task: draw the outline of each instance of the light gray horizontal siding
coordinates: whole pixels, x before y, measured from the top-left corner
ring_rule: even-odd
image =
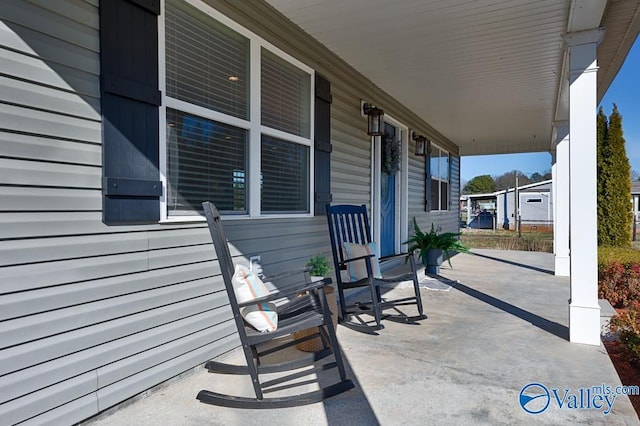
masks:
[[[3,349],[0,353],[0,374],[6,374],[79,351],[146,330],[204,312],[215,307],[216,301],[224,301],[223,295],[210,294],[192,299],[123,317],[114,319],[108,322],[74,330],[61,334],[29,342],[24,344]],[[226,309],[222,311],[225,315],[225,319],[229,318],[230,311]],[[138,351],[129,346],[128,351],[132,355]]]
[[[41,412],[45,412],[58,406],[96,391],[97,387],[97,374],[93,371],[69,379],[42,390],[34,392],[0,405],[0,418],[4,424],[11,425],[18,423],[33,416],[35,406]]]
[[[130,345],[135,345],[139,352],[148,351],[158,346],[158,342],[171,342],[203,330],[209,330],[212,324],[220,324],[222,320],[226,319],[227,313],[224,309],[208,311],[119,339],[99,345],[56,359],[0,377],[0,384],[4,392],[0,396],[0,403],[11,400],[30,392],[49,386],[86,371],[93,369],[96,365],[105,366],[127,357],[130,353]],[[222,325],[229,335],[233,335],[234,326],[231,322]]]
[[[208,230],[203,222],[118,226],[107,226],[102,223],[100,81],[98,0],[6,0],[0,8],[0,208],[0,389],[0,424],[73,424],[236,347],[239,343]],[[331,183],[334,203],[370,204],[371,142],[366,133],[366,119],[360,116],[360,98],[377,104],[396,119],[437,141],[455,154],[457,147],[406,108],[261,2],[232,2],[208,0],[216,8],[329,78],[333,92],[331,140],[333,145]],[[249,256],[260,255],[266,275],[303,267],[310,255],[330,252],[325,217],[304,218],[225,219],[225,229],[237,262],[245,263]],[[435,216],[424,213],[424,159],[409,155],[409,214],[454,224],[453,214],[445,213]]]
[[[0,27],[0,39],[3,47],[35,57],[52,64],[52,69],[57,64],[62,64],[95,75],[99,75],[99,64],[98,33],[96,28],[88,28],[76,32],[77,37],[69,40],[58,38],[63,28],[57,28],[49,24],[49,18],[32,19],[31,14],[34,9],[26,2],[19,0],[4,0],[1,16],[5,26]],[[59,3],[62,12],[65,8],[65,3],[71,3],[68,1]],[[53,18],[54,14],[48,12],[45,16]],[[4,17],[6,12],[11,14],[9,19]],[[41,23],[49,28],[40,28]],[[47,34],[46,30],[52,31],[54,34]],[[87,43],[91,38],[93,42]],[[28,26],[33,24],[34,28]]]
[[[73,117],[63,117],[55,113],[17,106],[0,103],[0,122],[3,129],[20,132],[42,135],[46,135],[52,137],[96,143],[100,143],[101,139],[101,126],[99,122]]]
[[[100,120],[100,103],[99,99],[62,91],[56,88],[52,88],[32,83],[4,77],[0,77],[0,89],[3,93],[3,101],[9,103],[27,103],[35,106],[39,109],[43,110],[97,121]]]
[[[42,85],[57,88],[63,91],[96,98],[100,97],[100,90],[99,81],[96,80],[91,72],[80,70],[69,66],[65,64],[53,63],[37,57],[33,57],[17,52],[0,47],[0,63],[3,74],[12,76],[32,82],[36,82]],[[56,69],[52,73],[52,67]]]
[[[87,166],[101,166],[101,146],[97,144],[83,143],[14,133],[0,132],[0,157],[8,157],[12,158],[45,161],[63,163],[77,164]]]
[[[172,285],[155,289],[94,302],[41,313],[6,321],[0,322],[0,340],[4,346],[11,346],[65,332],[70,329],[76,329],[93,325],[115,318],[127,316],[139,312],[210,294],[216,289],[211,279],[201,279],[190,282]]]
[[[97,394],[98,396],[99,410],[104,410],[120,402],[124,399],[131,397],[151,387],[176,375],[174,372],[178,372],[188,370],[194,365],[201,364],[207,360],[221,354],[220,350],[222,345],[217,342],[212,342],[196,350],[174,358],[122,380],[98,390]],[[238,344],[237,340],[233,342],[225,347],[229,349]]]
[[[102,201],[101,191],[95,190],[73,189],[59,188],[34,188],[22,187],[0,186],[0,197],[3,201],[0,205],[0,212],[24,212],[35,211],[39,212],[60,211],[101,211]]]
[[[36,169],[32,161],[5,159],[0,158],[0,185],[24,185],[44,187],[50,186],[55,187],[101,189],[101,168],[97,167],[41,162]]]
[[[203,262],[198,264],[180,266],[167,270],[163,269],[128,275],[120,275],[108,278],[94,280],[89,287],[85,281],[56,287],[41,288],[37,291],[22,291],[3,295],[0,299],[0,321],[18,317],[22,315],[29,315],[81,304],[103,299],[117,297],[162,287],[181,282],[187,282],[219,274],[219,267],[217,262]]]
[[[30,419],[20,423],[20,426],[58,426],[62,424],[75,424],[94,415],[98,412],[98,403],[96,393],[92,393],[76,399]]]

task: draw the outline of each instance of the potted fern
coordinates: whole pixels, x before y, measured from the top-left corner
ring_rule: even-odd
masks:
[[[452,267],[450,259],[450,251],[469,253],[469,249],[459,241],[460,233],[455,233],[449,232],[441,233],[437,233],[432,222],[430,232],[424,233],[418,225],[414,216],[413,223],[414,235],[404,243],[409,244],[409,252],[419,250],[420,259],[426,269],[426,273],[439,274],[439,268],[445,258],[448,262],[450,267]]]

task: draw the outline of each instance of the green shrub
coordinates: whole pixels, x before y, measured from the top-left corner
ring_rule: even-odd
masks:
[[[599,298],[606,298],[617,310],[617,315],[611,320],[610,327],[612,331],[619,333],[620,339],[636,356],[640,357],[640,251],[630,248],[608,247],[598,247],[598,292]]]
[[[631,302],[628,308],[618,313],[615,317],[611,319],[610,327],[613,332],[619,333],[620,340],[633,352],[636,357],[640,357],[640,303],[638,300]]]
[[[628,265],[632,263],[640,263],[640,251],[632,248],[610,247],[598,247],[598,262],[599,270],[609,264],[616,262],[624,265]]]
[[[640,264],[634,262],[624,265],[619,262],[612,262],[598,269],[598,294],[599,298],[607,299],[614,307],[619,308],[630,306],[632,302],[640,301]]]

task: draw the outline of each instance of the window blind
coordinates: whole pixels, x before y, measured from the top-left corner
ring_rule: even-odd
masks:
[[[310,75],[263,48],[261,56],[261,124],[276,129],[304,137],[310,137]]]
[[[240,118],[248,118],[249,76],[249,40],[200,11],[182,1],[167,0],[165,10],[166,92],[168,96]]]
[[[267,213],[309,213],[309,147],[268,136],[262,135],[261,152],[262,156],[261,177],[262,182],[261,193],[261,211]]]
[[[247,213],[247,179],[246,172],[247,134],[246,130],[167,108],[168,185],[167,202],[168,214],[173,216],[192,215],[201,210],[201,203],[208,200],[213,201],[220,210],[229,213]]]

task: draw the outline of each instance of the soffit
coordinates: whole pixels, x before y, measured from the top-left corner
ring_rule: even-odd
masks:
[[[400,101],[459,147],[462,155],[545,151],[549,150],[563,58],[563,35],[569,26],[571,0],[405,0],[392,2],[379,0],[266,0],[276,9],[388,93]],[[637,33],[639,0],[609,2],[603,22],[617,29],[609,29],[599,51],[606,47],[606,51],[600,59],[599,96],[603,94],[617,72]]]

